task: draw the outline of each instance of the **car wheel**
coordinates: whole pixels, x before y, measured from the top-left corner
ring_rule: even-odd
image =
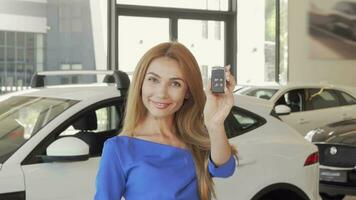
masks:
[[[320,195],[322,198],[322,200],[340,200],[344,199],[345,195],[330,195],[325,193],[321,193]]]

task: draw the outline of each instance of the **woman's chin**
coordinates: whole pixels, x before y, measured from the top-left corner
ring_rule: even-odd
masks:
[[[164,118],[171,117],[174,113],[167,111],[169,110],[164,110],[150,109],[149,111],[150,115],[154,118]]]
[[[172,116],[172,114],[163,113],[159,113],[158,112],[154,113],[150,113],[153,118],[157,119],[161,119],[166,118]]]

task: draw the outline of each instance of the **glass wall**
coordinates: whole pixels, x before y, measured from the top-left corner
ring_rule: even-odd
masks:
[[[225,56],[224,39],[225,35],[224,28],[225,23],[220,21],[194,20],[178,20],[178,40],[189,48],[197,60],[199,64],[203,79],[204,85],[206,85],[209,78],[209,72],[213,66],[224,66],[224,54]]]
[[[139,60],[148,49],[157,44],[165,41],[169,41],[169,20],[166,18],[138,17],[119,16],[119,42],[118,46],[119,52],[119,69],[126,72],[130,75],[132,74]]]
[[[265,0],[265,29],[264,33],[265,33],[264,39],[265,37],[264,48],[264,80],[262,81],[270,82],[275,81],[275,77],[276,69],[275,67],[277,63],[276,62],[276,0]]]
[[[239,84],[259,84],[269,82],[273,82],[286,83],[288,78],[288,32],[287,28],[288,24],[287,8],[288,0],[266,0],[262,1],[258,0],[245,1],[241,0],[238,3],[238,64],[237,79]],[[277,49],[277,44],[279,44],[279,49]]]
[[[68,70],[84,70],[107,69],[107,60],[106,55],[107,47],[107,1],[77,0],[65,1],[61,0],[31,1],[16,1],[4,0],[0,2],[0,94],[24,89],[29,87],[31,78],[34,72],[39,71]],[[49,84],[58,84],[78,82],[79,78],[74,78],[69,81],[55,80],[49,82]],[[91,76],[86,79],[93,79]]]
[[[229,13],[222,11],[228,9],[228,0],[212,0],[196,1],[195,4],[190,1],[178,1],[174,3],[165,1],[132,1],[118,0],[119,5],[117,6],[118,14],[118,69],[126,72],[132,74],[139,60],[148,49],[159,43],[170,41],[176,41],[180,42],[190,49],[197,60],[203,77],[204,85],[206,85],[209,78],[211,68],[214,66],[224,66],[227,62],[231,64],[231,61],[227,59],[227,52],[234,56],[233,49],[226,52],[226,46],[227,42],[234,42],[234,38],[230,36],[229,41],[227,41],[225,30],[227,26],[237,26],[234,24],[227,24],[228,19],[232,21],[236,16],[230,13],[236,13],[232,11]],[[146,8],[144,14],[140,13],[144,8],[142,6]],[[174,5],[176,9],[168,8]],[[193,11],[191,9],[200,9]],[[126,6],[130,3],[130,7]]]
[[[280,47],[279,51],[280,55],[279,62],[279,82],[282,84],[286,84],[288,80],[288,0],[280,0]]]
[[[39,33],[12,32],[8,31],[0,31],[0,83],[1,87],[0,89],[2,92],[7,91],[11,91],[19,89],[25,89],[30,83],[31,77],[35,70],[35,66],[42,67],[44,62],[43,57],[43,34]]]
[[[288,63],[287,0],[253,0],[247,1],[237,0],[237,41],[227,38],[232,33],[224,31],[231,30],[231,24],[228,24],[225,20],[195,19],[193,15],[187,14],[192,9],[197,9],[193,12],[199,12],[199,10],[217,11],[223,15],[228,9],[229,1],[206,0],[189,3],[182,1],[169,2],[165,1],[117,0],[119,20],[118,25],[119,34],[118,45],[119,68],[131,74],[138,61],[144,52],[156,43],[163,42],[169,40],[176,40],[186,45],[194,54],[201,68],[203,79],[205,84],[209,77],[209,72],[212,66],[230,64],[232,56],[228,56],[232,51],[237,57],[237,62],[234,57],[234,61],[237,65],[237,78],[238,84],[256,84],[268,82],[273,82],[286,83],[288,78]],[[237,52],[230,46],[228,49],[226,45],[232,42],[237,42]],[[158,16],[156,7],[160,7],[159,11],[166,9],[165,15]],[[154,27],[150,23],[141,22],[146,14],[146,19],[153,22]],[[148,6],[143,15],[139,13],[145,6]],[[124,14],[120,14],[121,9],[125,9]],[[151,35],[155,32],[154,36],[146,37],[146,34]],[[181,20],[179,16],[185,16]],[[157,21],[163,21],[157,25]],[[179,13],[183,8],[184,12]],[[229,12],[234,12],[232,8]],[[170,12],[175,12],[171,16]],[[131,16],[139,15],[135,18]],[[138,5],[139,9],[135,10]],[[132,40],[129,36],[133,36]]]
[[[288,57],[287,24],[287,0],[253,0],[248,1],[238,0],[237,12],[229,8],[230,0],[218,0],[174,1],[116,0],[117,4],[131,7],[140,6],[150,6],[144,16],[137,11],[126,15],[120,15],[120,7],[117,15],[118,25],[118,41],[116,41],[119,69],[131,73],[134,69],[139,59],[147,49],[160,42],[172,40],[177,40],[187,46],[197,58],[205,83],[208,79],[211,66],[228,64],[233,60],[237,65],[237,79],[239,84],[258,82],[270,82],[276,80],[287,82]],[[107,58],[107,16],[107,0],[98,1],[94,0],[31,0],[21,1],[1,0],[0,5],[0,94],[29,87],[31,78],[34,72],[38,71],[59,70],[89,70],[108,69]],[[226,30],[233,30],[227,22],[233,20],[237,13],[237,35],[237,52],[233,49],[227,49],[227,45],[234,41]],[[94,77],[81,78],[79,77],[54,79],[47,84],[61,84],[96,81]],[[277,24],[276,7],[276,1],[280,2],[280,26],[279,35],[276,35]],[[168,16],[159,16],[154,10],[155,6],[161,9],[170,9],[177,13],[162,12]],[[279,36],[279,55],[276,49],[277,39]],[[203,12],[204,19],[196,16],[198,12]],[[189,13],[190,9],[195,9],[193,13]],[[229,56],[232,51],[233,56]]]

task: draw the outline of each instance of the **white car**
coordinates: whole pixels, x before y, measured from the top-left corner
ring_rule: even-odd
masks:
[[[113,77],[119,84],[104,84],[37,87],[27,91],[8,94],[0,97],[0,199],[23,200],[84,200],[93,199],[95,191],[95,180],[104,141],[108,138],[113,137],[117,134],[121,126],[124,101],[123,95],[128,85],[127,78],[120,74]],[[218,199],[227,200],[246,199],[263,200],[269,199],[278,200],[292,199],[297,200],[320,200],[318,185],[319,177],[318,164],[318,154],[316,146],[308,142],[297,132],[274,117],[270,116],[269,109],[259,103],[259,99],[236,95],[236,105],[226,121],[226,127],[230,143],[237,146],[239,153],[239,165],[234,175],[226,179],[214,179]],[[38,79],[34,85],[41,86],[44,80]]]
[[[282,120],[302,134],[304,136],[308,131],[321,126],[338,121],[356,118],[356,89],[350,87],[321,84],[290,84],[282,86],[246,86],[236,91],[236,94],[258,97],[265,100],[263,104],[270,107],[271,111],[279,116]]]

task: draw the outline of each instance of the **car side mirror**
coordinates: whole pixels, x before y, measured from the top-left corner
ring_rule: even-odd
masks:
[[[289,106],[285,105],[278,105],[273,109],[275,109],[275,113],[278,115],[287,115],[291,113],[291,108]]]
[[[48,146],[46,152],[47,150],[47,155],[45,156],[41,156],[42,159],[47,162],[67,162],[80,161],[84,161],[89,159],[89,145],[82,140],[78,138],[68,136],[70,137],[66,137],[60,138],[55,141]]]

